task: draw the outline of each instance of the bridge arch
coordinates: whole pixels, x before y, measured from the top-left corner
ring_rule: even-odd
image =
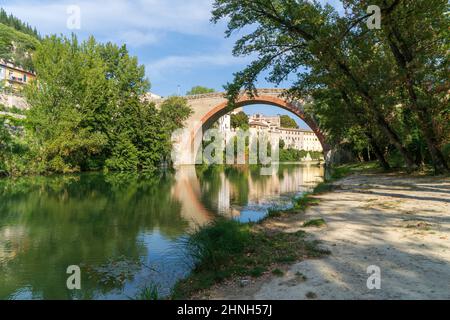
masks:
[[[259,95],[254,97],[250,97],[247,95],[242,96],[236,101],[234,109],[246,106],[260,104],[265,105],[269,105],[281,108],[294,114],[304,121],[313,131],[318,138],[322,146],[324,154],[327,154],[330,148],[326,141],[325,135],[322,132],[315,121],[303,111],[303,109],[290,102],[289,102],[282,98],[268,95]],[[209,112],[205,114],[201,120],[202,128],[203,132],[210,128],[220,118],[233,110],[229,108],[228,101],[224,101],[212,108]]]
[[[220,118],[233,110],[229,108],[229,103],[224,93],[212,93],[183,97],[188,101],[188,105],[192,108],[193,113],[187,121],[182,135],[173,139],[175,159],[174,161],[175,165],[181,165],[196,164],[197,155],[203,138],[203,133],[210,128]],[[304,112],[304,101],[300,100],[296,101],[289,101],[282,94],[286,91],[282,89],[258,89],[256,94],[253,96],[243,93],[234,105],[234,109],[246,106],[259,104],[275,106],[283,109],[289,111],[300,118],[309,126],[319,139],[325,156],[329,153],[330,149],[325,136],[314,119]],[[149,101],[154,101],[157,105],[162,103],[165,99],[157,99],[155,100],[150,98]]]

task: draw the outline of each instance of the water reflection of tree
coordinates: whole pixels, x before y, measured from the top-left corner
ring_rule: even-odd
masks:
[[[236,205],[243,206],[248,204],[248,199],[250,190],[249,179],[249,170],[245,167],[227,167],[225,171],[225,175],[233,187],[231,195],[231,203]]]
[[[14,251],[10,258],[3,258],[0,250],[0,298],[5,298],[18,288],[28,285],[35,296],[48,299],[57,298],[70,298],[71,294],[66,288],[66,267],[73,264],[78,265],[88,261],[100,266],[111,262],[111,258],[124,256],[139,265],[141,257],[147,256],[147,247],[137,239],[140,233],[158,231],[167,238],[174,239],[186,232],[189,223],[180,216],[181,204],[171,197],[170,189],[173,182],[171,175],[147,177],[131,174],[86,174],[74,176],[35,177],[0,181],[0,237],[7,233],[6,239],[0,239],[6,243],[8,252]],[[97,289],[102,288],[101,284],[83,278],[82,298],[92,298]],[[111,284],[105,284],[103,290],[111,290]],[[14,234],[14,230],[23,230],[22,232]]]
[[[318,183],[323,173],[323,168],[314,166],[303,166],[287,164],[282,164],[274,168],[272,175],[261,175],[261,169],[262,167],[258,165],[238,166],[200,166],[195,169],[200,182],[202,197],[202,202],[212,209],[217,211],[219,200],[219,196],[226,200],[228,194],[223,193],[229,193],[229,206],[245,206],[252,202],[258,202],[261,198],[280,195],[307,191]]]
[[[223,191],[224,177],[231,186],[230,191],[230,205],[243,206],[249,204],[250,184],[250,175],[252,180],[253,181],[259,183],[270,180],[271,176],[263,176],[260,174],[261,166],[210,166],[208,167],[198,167],[197,171],[202,193],[202,202],[206,203],[210,208],[214,208],[214,205],[217,204],[219,195]]]
[[[223,166],[197,166],[196,169],[197,176],[199,180],[201,192],[201,201],[210,209],[215,210],[218,202],[218,196],[221,191],[222,187],[221,175],[223,172]]]

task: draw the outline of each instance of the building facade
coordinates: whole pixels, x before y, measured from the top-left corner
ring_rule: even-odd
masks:
[[[280,139],[284,142],[284,148],[287,149],[289,148],[298,150],[324,152],[322,146],[318,138],[312,130],[288,128],[281,128],[281,120],[280,116],[267,116],[259,114],[256,114],[249,117],[250,132],[269,135],[278,135]]]
[[[0,60],[0,81],[3,82],[4,87],[7,88],[12,89],[12,91],[20,91],[24,85],[28,84],[32,80],[36,79],[36,75],[32,72],[28,71],[16,66],[11,63]]]
[[[313,131],[301,129],[295,129],[279,128],[280,135],[280,139],[284,141],[285,145],[284,149],[285,148],[290,148],[299,150],[312,151],[323,152],[322,146],[319,140]]]
[[[313,152],[323,152],[323,147],[315,133],[311,130],[287,128],[281,128],[281,116],[267,116],[260,114],[249,115],[250,136],[266,135],[269,139],[273,137],[277,137],[284,142],[284,148],[288,150],[288,148]],[[231,126],[231,115],[243,111],[240,109],[222,117],[218,121],[218,128],[227,143],[236,135],[236,131]]]

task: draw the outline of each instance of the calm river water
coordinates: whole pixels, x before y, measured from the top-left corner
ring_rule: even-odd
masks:
[[[67,176],[29,177],[15,180],[7,179],[0,180],[0,299],[132,299],[147,285],[157,283],[160,294],[168,294],[174,283],[190,271],[190,260],[183,250],[182,240],[197,227],[210,222],[218,216],[224,216],[245,222],[258,220],[266,216],[267,208],[289,206],[293,197],[309,190],[323,180],[324,168],[312,165],[283,165],[270,176],[261,176],[258,168],[233,168],[229,169],[184,167],[175,172],[149,177],[127,174],[109,174],[93,173]],[[69,265],[78,265],[81,269],[81,290],[69,291],[65,283],[69,276],[66,272]]]

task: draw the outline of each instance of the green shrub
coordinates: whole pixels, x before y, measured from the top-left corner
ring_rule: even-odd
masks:
[[[324,219],[320,218],[318,219],[314,219],[307,221],[303,224],[303,227],[321,227],[326,225],[326,223]]]
[[[443,150],[443,154],[445,158],[449,164],[450,166],[450,143],[449,143],[445,145],[444,144]]]
[[[135,299],[136,300],[160,300],[159,289],[157,285],[153,284],[149,286],[147,286],[139,292]]]
[[[281,277],[285,274],[284,273],[282,270],[278,269],[274,269],[272,272],[272,274],[276,276]]]
[[[107,160],[106,159],[105,165],[107,169],[114,171],[137,171],[139,161],[138,156],[138,151],[131,141],[130,141],[125,137],[119,137],[118,142],[114,147],[113,152],[113,156]]]
[[[236,254],[242,253],[250,239],[250,232],[248,226],[234,220],[219,219],[213,223],[201,228],[198,232],[192,235],[187,242],[187,247],[190,254],[194,259],[196,263],[196,270],[216,268],[233,257]]]
[[[318,204],[319,200],[315,199],[310,197],[310,194],[304,194],[304,195],[298,198],[294,199],[294,209],[297,210],[305,210],[309,205],[313,205]]]

